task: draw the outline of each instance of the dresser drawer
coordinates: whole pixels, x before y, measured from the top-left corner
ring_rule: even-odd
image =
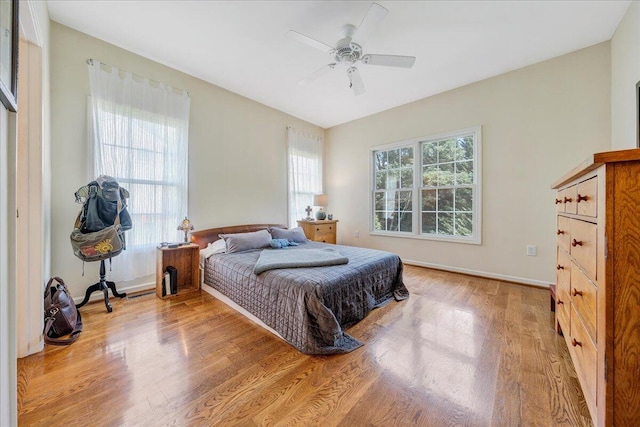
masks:
[[[593,282],[597,280],[596,264],[597,248],[597,225],[588,222],[572,219],[570,225],[570,253],[574,258],[580,267]]]
[[[556,282],[557,286],[556,291],[556,318],[565,334],[569,334],[570,330],[570,276],[571,262],[569,254],[563,249],[558,246],[557,251]]]
[[[333,224],[319,224],[315,226],[314,235],[314,240],[320,242],[331,243],[335,243],[335,228]]]
[[[585,398],[589,406],[595,407],[596,399],[597,349],[589,337],[574,308],[571,311],[571,333],[568,341],[568,345],[572,354],[577,374],[581,384]]]
[[[570,252],[570,219],[564,216],[557,216],[557,228],[556,232],[557,240],[557,245],[565,250],[565,251]]]
[[[316,225],[315,226],[315,234],[318,235],[334,234],[335,233],[333,224],[318,224]]]
[[[577,185],[572,186],[567,188],[563,190],[563,200],[565,208],[566,213],[576,214],[577,212],[576,193],[577,195]]]
[[[572,305],[576,310],[582,321],[584,327],[594,342],[597,342],[598,337],[596,335],[597,313],[596,307],[597,305],[597,288],[574,264],[570,270],[571,284],[571,301]]]
[[[568,296],[571,288],[570,284],[571,274],[571,264],[572,264],[570,256],[564,249],[558,247],[557,250],[556,281],[557,285],[557,289],[563,291]]]
[[[335,244],[336,242],[335,235],[331,234],[324,234],[320,235],[316,235],[314,239],[313,240],[317,242],[328,243]]]
[[[576,201],[577,207],[577,213],[581,215],[593,217],[597,217],[597,176],[582,182],[577,185]]]

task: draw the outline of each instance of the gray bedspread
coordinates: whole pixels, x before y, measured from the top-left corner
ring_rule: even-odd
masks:
[[[268,249],[262,250],[258,259],[254,267],[254,273],[259,274],[265,271],[276,269],[290,268],[313,267],[347,264],[349,259],[342,255],[339,251],[334,248],[310,249],[293,250],[293,246],[276,250],[272,249]]]
[[[409,293],[403,283],[402,276],[403,265],[399,257],[392,253],[369,249],[310,242],[286,250],[319,249],[329,247],[336,249],[349,260],[349,264],[321,267],[275,269],[256,275],[253,270],[262,250],[247,251],[238,253],[213,255],[206,261],[204,282],[225,295],[279,333],[285,340],[303,353],[316,354],[347,353],[363,344],[343,331],[362,319],[373,309],[393,299],[402,300],[409,297]]]

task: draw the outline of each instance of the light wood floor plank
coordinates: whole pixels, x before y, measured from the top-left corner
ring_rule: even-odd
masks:
[[[168,425],[191,426],[300,426],[591,426],[588,411],[563,338],[555,333],[547,290],[417,267],[405,266],[404,280],[412,295],[407,301],[390,303],[378,309],[347,332],[364,342],[364,346],[346,355],[306,356],[204,292],[159,301],[153,294],[125,300],[113,299],[113,313],[107,313],[102,303],[89,304],[81,309],[85,326],[81,339],[68,348],[47,346],[44,352],[18,360],[18,392],[19,424],[27,426],[161,426]]]

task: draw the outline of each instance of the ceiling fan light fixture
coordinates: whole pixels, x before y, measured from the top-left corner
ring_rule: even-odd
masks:
[[[364,64],[406,68],[412,68],[416,57],[395,55],[368,54],[364,55],[362,48],[388,13],[387,9],[376,3],[372,3],[367,13],[358,27],[348,24],[342,26],[343,38],[337,41],[333,47],[292,30],[288,32],[289,37],[332,55],[335,63],[329,64],[313,73],[298,84],[305,85],[317,79],[338,66],[348,66],[347,73],[351,89],[356,96],[365,92],[365,88],[359,72],[355,65],[359,62]]]

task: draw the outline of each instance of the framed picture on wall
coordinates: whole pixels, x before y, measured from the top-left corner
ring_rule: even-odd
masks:
[[[17,77],[18,55],[18,0],[0,0],[0,101],[9,111],[17,112]]]

